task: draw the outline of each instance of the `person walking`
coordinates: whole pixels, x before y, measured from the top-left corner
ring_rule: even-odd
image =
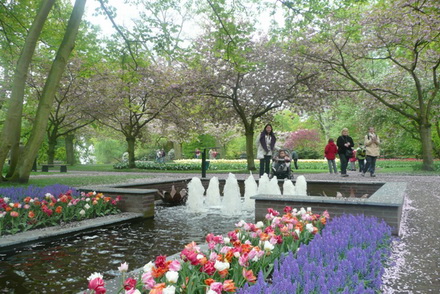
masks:
[[[299,157],[297,151],[293,150],[291,155],[292,161],[293,159],[295,169],[298,170],[298,159]]]
[[[368,130],[368,134],[365,136],[364,143],[366,147],[366,163],[364,167],[363,171],[361,175],[364,176],[367,171],[369,171],[371,177],[376,177],[375,172],[376,160],[377,158],[380,154],[380,140],[379,136],[375,133],[375,131],[374,127],[369,127]]]
[[[337,174],[337,169],[335,161],[336,157],[337,152],[338,154],[338,149],[332,138],[331,137],[328,141],[328,143],[326,146],[324,152],[326,160],[327,158],[329,170],[330,174],[334,173]]]
[[[359,145],[357,149],[356,150],[356,157],[358,161],[359,168],[359,172],[361,172],[362,174],[365,165],[366,151],[363,145],[363,143],[359,143]]]
[[[276,138],[273,132],[273,128],[272,128],[271,124],[267,124],[263,130],[257,138],[256,144],[257,146],[257,158],[260,159],[260,166],[259,175],[262,176],[265,172],[268,176],[270,173],[270,162],[275,148]]]
[[[348,135],[348,130],[347,128],[343,128],[341,132],[341,136],[339,136],[337,140],[338,153],[340,160],[341,177],[348,177],[347,170],[347,169],[349,158],[351,158],[353,154],[353,150],[352,148],[354,145],[353,139]]]

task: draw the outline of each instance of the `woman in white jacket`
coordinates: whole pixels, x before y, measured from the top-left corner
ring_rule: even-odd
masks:
[[[365,174],[368,170],[370,173],[371,177],[375,177],[375,169],[377,156],[378,158],[380,154],[380,149],[379,147],[380,143],[380,139],[378,135],[375,133],[375,129],[373,127],[369,127],[368,132],[369,133],[365,136],[364,143],[366,147],[366,163],[364,167],[364,169],[361,176],[365,176]]]
[[[256,144],[257,146],[257,158],[260,159],[260,177],[265,173],[269,175],[270,171],[270,163],[274,150],[276,139],[271,125],[267,124],[263,130],[257,138]]]

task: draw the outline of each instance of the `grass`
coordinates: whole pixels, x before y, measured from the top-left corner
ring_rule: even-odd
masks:
[[[135,179],[139,179],[152,177],[148,175],[142,175],[142,173],[170,173],[168,174],[176,173],[201,174],[201,170],[181,170],[177,171],[169,170],[165,171],[157,170],[135,169],[114,169],[112,164],[94,164],[90,165],[80,165],[68,166],[68,171],[76,171],[76,173],[68,173],[68,175],[60,176],[60,173],[56,171],[46,172],[32,172],[32,175],[45,176],[43,177],[31,177],[30,181],[26,184],[6,183],[1,183],[0,185],[5,187],[10,186],[26,186],[30,185],[41,186],[46,186],[56,184],[60,184],[74,187],[78,187],[92,185],[100,185],[122,183]],[[387,165],[385,168],[377,168],[376,173],[383,173],[430,176],[440,175],[440,171],[427,172],[420,169],[415,169],[413,165],[401,166],[392,167],[394,166]],[[298,170],[293,170],[293,175],[317,173],[327,173],[328,169],[321,169],[307,168],[301,169],[301,161]],[[208,170],[206,175],[213,174],[225,174],[229,173],[240,174],[249,174],[249,171],[245,169],[237,169],[233,170]],[[95,175],[88,174],[85,176],[80,173],[81,171],[98,173]],[[100,175],[99,172],[110,172],[113,174]],[[256,170],[251,172],[258,175],[258,165]]]
[[[62,177],[54,175],[53,173],[44,173],[47,175],[45,177],[31,178],[27,184],[7,183],[1,183],[1,186],[5,187],[12,186],[16,187],[32,185],[37,186],[46,186],[56,184],[60,184],[65,185],[76,188],[78,187],[92,185],[99,185],[110,184],[125,183],[133,179],[144,179],[150,176],[136,174],[130,175],[123,175],[123,176],[115,174],[116,175],[90,175],[84,176],[80,174],[76,175],[62,176]]]

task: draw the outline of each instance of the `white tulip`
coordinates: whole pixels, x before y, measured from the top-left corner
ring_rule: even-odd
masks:
[[[150,272],[154,266],[154,264],[151,260],[150,262],[145,265],[144,264],[143,271],[146,272]]]
[[[222,262],[217,260],[214,265],[214,268],[219,271],[224,271],[222,270],[228,269],[230,268],[230,264],[227,262]]]
[[[168,271],[165,275],[168,282],[173,283],[177,283],[179,275],[179,273],[175,271]]]
[[[168,286],[162,290],[162,293],[165,294],[175,294],[175,287],[171,285]]]
[[[265,241],[264,243],[264,247],[263,247],[265,251],[271,251],[275,248],[273,244],[272,245],[269,241]]]

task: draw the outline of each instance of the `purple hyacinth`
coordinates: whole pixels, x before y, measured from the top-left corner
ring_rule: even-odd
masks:
[[[0,197],[9,197],[11,202],[19,202],[26,197],[36,198],[40,199],[40,200],[44,198],[46,193],[49,193],[57,197],[61,194],[63,194],[70,190],[72,192],[72,196],[76,196],[80,194],[76,189],[65,185],[56,184],[51,186],[40,187],[31,185],[27,187],[10,187],[0,188]]]

